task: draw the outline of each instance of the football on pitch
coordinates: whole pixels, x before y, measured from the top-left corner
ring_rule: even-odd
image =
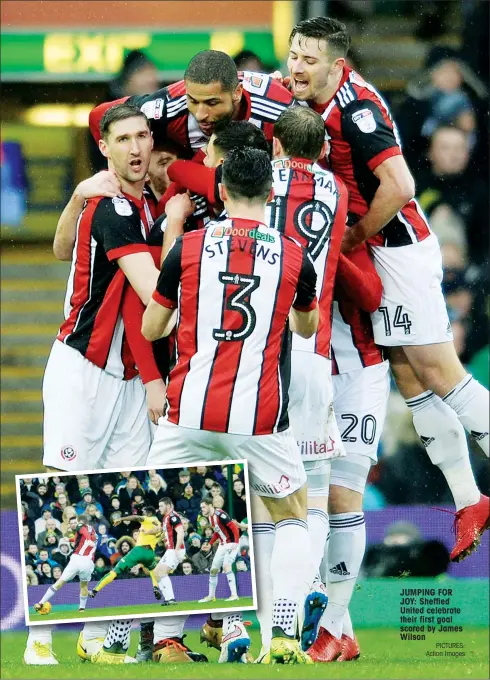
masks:
[[[47,615],[51,612],[52,606],[50,602],[49,601],[44,603],[38,613],[42,615]]]

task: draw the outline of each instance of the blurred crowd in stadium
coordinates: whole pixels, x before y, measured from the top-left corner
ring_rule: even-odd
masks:
[[[201,513],[200,506],[201,499],[212,496],[214,508],[222,508],[235,520],[247,523],[246,495],[243,467],[237,464],[217,466],[84,475],[25,479],[20,484],[23,540],[28,585],[42,585],[57,582],[70,557],[77,524],[77,516],[83,513],[90,516],[97,535],[97,542],[93,580],[99,580],[134,546],[139,532],[139,522],[132,522],[131,516],[141,515],[142,508],[151,504],[157,511],[157,518],[162,519],[162,498],[170,497],[178,514],[182,517],[185,533],[186,558],[176,570],[175,575],[208,574],[219,542],[209,545],[213,532],[209,522]],[[250,567],[247,531],[240,537],[240,553],[235,563],[237,571],[248,571]],[[128,574],[120,574],[120,579],[146,576],[141,566],[136,566]],[[155,553],[159,557],[165,553],[165,545],[158,543]],[[232,474],[231,489],[227,478]],[[123,519],[119,524],[114,524],[115,519]]]

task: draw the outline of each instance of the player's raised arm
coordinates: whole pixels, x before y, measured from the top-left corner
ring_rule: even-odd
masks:
[[[362,244],[339,257],[336,279],[336,287],[340,288],[342,293],[365,312],[372,313],[381,305],[382,292],[382,282],[370,257],[366,244]]]
[[[298,282],[296,297],[289,317],[291,330],[306,339],[310,338],[317,330],[319,321],[319,312],[316,294],[316,272],[305,250],[304,249],[302,266]]]
[[[90,130],[97,144],[101,140],[100,125],[101,121],[105,113],[111,108],[117,105],[124,103],[130,104],[142,110],[148,119],[157,122],[158,126],[165,129],[166,125],[166,88],[163,88],[153,93],[144,95],[136,95],[122,98],[101,104],[94,108],[89,115],[89,124]]]
[[[374,174],[379,181],[379,185],[366,213],[353,227],[345,232],[342,248],[344,252],[363,242],[380,231],[415,195],[415,183],[402,154],[393,124],[381,110],[376,102],[365,99],[359,99],[346,106],[342,112],[342,132],[345,140],[349,143],[353,150]]]
[[[164,261],[172,245],[177,238],[183,234],[185,221],[195,211],[195,205],[187,193],[183,193],[174,196],[168,200],[165,207],[166,217],[161,257],[161,264]]]
[[[76,237],[76,231],[79,218],[85,204],[88,199],[100,196],[111,198],[121,195],[121,185],[115,173],[109,170],[104,170],[78,184],[69,201],[65,207],[58,221],[53,244],[53,253],[58,260],[67,261],[71,260]]]
[[[180,281],[183,236],[179,236],[165,258],[155,290],[144,314],[141,332],[146,339],[153,341],[161,337],[169,332],[168,328],[174,311],[177,307],[179,281]]]

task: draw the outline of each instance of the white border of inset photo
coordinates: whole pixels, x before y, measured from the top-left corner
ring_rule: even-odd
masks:
[[[204,614],[211,612],[231,612],[254,611],[258,608],[257,600],[255,566],[252,531],[248,460],[218,460],[199,463],[194,462],[187,464],[183,463],[167,465],[158,468],[163,470],[187,467],[194,467],[204,466],[208,467],[239,464],[244,466],[244,483],[246,491],[246,502],[247,518],[250,529],[248,533],[249,543],[250,570],[251,576],[253,606],[240,606],[239,600],[234,607],[211,606],[194,610],[173,610],[168,612],[162,611],[133,614],[104,616],[90,616],[56,619],[50,617],[40,621],[31,621],[29,615],[29,602],[27,592],[27,579],[25,562],[22,558],[24,551],[24,542],[22,530],[20,480],[37,478],[66,477],[72,477],[82,475],[96,475],[120,473],[121,471],[140,472],[156,468],[144,466],[120,469],[79,470],[68,472],[41,472],[33,474],[19,474],[15,476],[19,538],[21,557],[22,584],[24,603],[24,615],[26,626],[41,626],[72,623],[83,623],[91,621],[102,621],[118,619],[125,620],[129,619],[156,618],[181,615]]]

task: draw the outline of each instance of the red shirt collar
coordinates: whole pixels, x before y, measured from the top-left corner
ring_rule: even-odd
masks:
[[[139,210],[142,210],[144,206],[145,200],[144,194],[140,200],[132,195],[122,192],[125,197],[131,202],[135,204]]]

